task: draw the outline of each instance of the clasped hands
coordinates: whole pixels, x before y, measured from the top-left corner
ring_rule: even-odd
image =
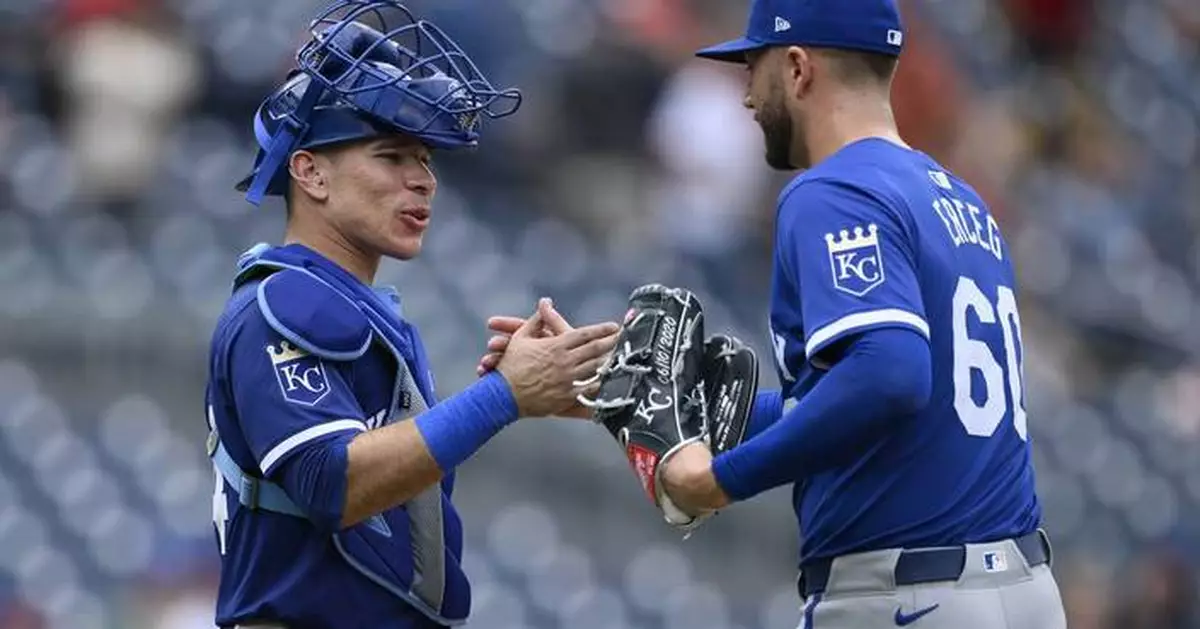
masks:
[[[731,501],[718,484],[712,470],[712,455],[706,444],[694,443],[682,448],[667,460],[661,474],[663,487],[675,506],[692,516],[707,515],[728,505]],[[488,319],[487,328],[493,335],[487,343],[487,352],[481,357],[476,370],[480,377],[500,367],[514,337],[530,323],[530,319],[512,316],[495,316]],[[549,299],[541,299],[533,316],[536,329],[531,333],[541,338],[559,337],[588,328],[574,328],[553,306]],[[611,336],[602,336],[598,345],[605,347],[603,356],[588,362],[587,367],[591,372],[578,380],[586,380],[604,363],[616,340],[616,324],[601,324],[605,331],[612,330]],[[560,411],[551,412],[555,416],[591,419],[591,410],[575,400]],[[586,387],[578,391],[585,394],[595,392]]]

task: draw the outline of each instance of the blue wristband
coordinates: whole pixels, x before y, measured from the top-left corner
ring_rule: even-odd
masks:
[[[448,473],[475,454],[483,445],[501,430],[518,419],[517,404],[505,379],[497,371],[488,374],[459,393],[444,400],[415,418],[417,428],[422,435],[430,452],[444,473]]]

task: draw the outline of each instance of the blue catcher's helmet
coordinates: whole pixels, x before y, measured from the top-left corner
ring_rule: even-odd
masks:
[[[292,152],[393,133],[409,134],[435,149],[451,149],[477,146],[483,117],[497,118],[513,114],[521,104],[521,93],[514,89],[496,90],[462,49],[434,24],[418,19],[396,0],[338,0],[311,23],[312,39],[297,52],[297,67],[278,90],[266,98],[255,114],[254,129],[259,149],[252,173],[237,186],[251,203],[260,204],[265,195],[284,195],[288,182],[287,161]]]

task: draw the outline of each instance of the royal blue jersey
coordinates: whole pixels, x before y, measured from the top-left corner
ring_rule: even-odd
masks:
[[[782,191],[779,202],[770,319],[778,371],[785,398],[801,399],[826,373],[841,341],[875,328],[905,327],[927,338],[931,347],[933,387],[930,403],[915,417],[897,417],[896,427],[851,465],[818,473],[795,486],[793,496],[802,536],[802,562],[873,549],[932,546],[990,541],[1031,532],[1040,522],[1024,405],[1023,352],[1011,254],[996,222],[977,193],[928,156],[881,139],[864,139],[848,146],[797,177]]]
[[[395,358],[377,343],[356,360],[328,361],[296,348],[269,323],[255,300],[260,281],[250,281],[237,288],[220,319],[213,337],[206,397],[210,426],[215,428],[231,458],[249,474],[280,484],[300,453],[334,439],[344,439],[389,423],[396,366]],[[261,510],[251,511],[240,504],[237,491],[218,475],[213,500],[213,519],[222,563],[215,621],[222,627],[257,619],[280,622],[296,627],[358,627],[374,629],[428,629],[439,626],[352,567],[336,549],[330,532],[301,517]],[[458,557],[462,544],[461,524],[449,501],[452,476],[442,482],[446,503],[446,541],[449,552]],[[312,261],[338,273],[329,262],[314,255]]]

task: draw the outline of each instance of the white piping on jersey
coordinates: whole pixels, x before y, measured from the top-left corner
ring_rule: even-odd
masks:
[[[274,464],[291,451],[303,444],[318,438],[332,433],[346,430],[365,431],[367,426],[360,420],[341,419],[309,427],[283,440],[264,455],[260,463],[260,468],[266,476]]]
[[[817,330],[807,339],[805,349],[807,358],[811,360],[813,353],[829,341],[853,330],[883,323],[899,323],[914,328],[927,338],[929,337],[929,325],[922,317],[907,311],[899,309],[881,309],[856,313],[845,316]]]

